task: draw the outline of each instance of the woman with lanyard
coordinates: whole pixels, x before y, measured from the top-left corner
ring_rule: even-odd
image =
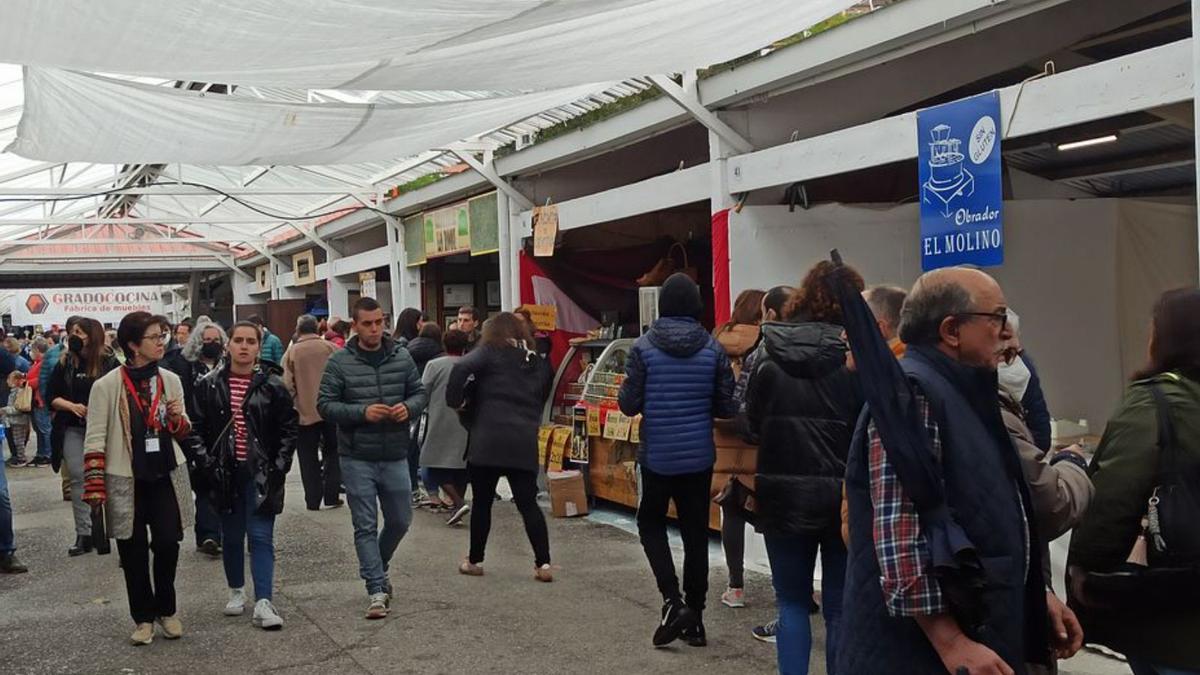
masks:
[[[198,471],[207,487],[211,501],[222,515],[224,569],[231,594],[223,614],[236,617],[245,613],[245,540],[249,541],[251,573],[255,596],[252,624],[265,630],[281,630],[283,621],[272,604],[275,555],[273,537],[275,517],[282,511],[284,500],[284,480],[292,462],[298,430],[298,413],[281,377],[282,369],[271,361],[259,361],[262,333],[256,323],[238,322],[230,332],[226,365],[201,379],[194,390],[192,445],[203,460]]]
[[[190,429],[180,380],[173,372],[157,368],[169,336],[150,313],[136,311],[124,317],[118,326],[118,342],[126,357],[126,364],[102,377],[93,384],[88,405],[84,453],[85,472],[83,498],[93,506],[106,505],[109,535],[116,539],[132,616],[136,626],[130,640],[135,646],[151,643],[156,623],[166,639],[180,639],[183,629],[177,613],[174,583],[182,533],[194,518],[186,462],[180,441],[186,440]]]
[[[69,479],[76,537],[74,545],[68,549],[68,555],[74,557],[91,551],[94,543],[91,539],[92,526],[90,509],[82,499],[84,479],[84,440],[90,393],[95,382],[106,374],[118,368],[120,364],[108,351],[103,326],[96,320],[89,318],[76,318],[71,324],[66,342],[67,350],[56,363],[46,364],[53,369],[49,379],[46,399],[54,412],[51,437],[52,453],[52,465],[57,471],[64,463]]]

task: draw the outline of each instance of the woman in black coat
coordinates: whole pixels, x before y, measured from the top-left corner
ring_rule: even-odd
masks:
[[[244,556],[248,537],[256,602],[253,614],[253,624],[267,630],[279,630],[283,623],[272,603],[274,556],[273,533],[275,516],[283,510],[285,477],[292,463],[299,419],[278,367],[272,363],[257,364],[263,335],[258,325],[240,321],[230,332],[227,365],[208,374],[195,385],[191,443],[203,482],[196,489],[206,489],[222,520],[224,569],[231,594],[223,612],[230,617],[240,615],[245,611]]]
[[[812,269],[783,310],[788,322],[764,322],[747,393],[747,421],[760,439],[755,480],[757,528],[764,536],[779,608],[776,641],[779,672],[806,674],[812,645],[809,614],[816,556],[819,548],[822,564],[822,608],[826,623],[828,668],[833,673],[832,658],[836,651],[847,552],[840,535],[841,487],[854,426],[864,402],[856,377],[846,367],[848,348],[843,337],[842,310],[828,292],[832,264],[824,261]],[[864,283],[856,272],[852,274],[861,292]]]
[[[504,312],[485,322],[480,346],[454,365],[447,384],[446,404],[458,411],[469,433],[467,460],[473,500],[470,522],[470,554],[460,565],[460,573],[476,576],[483,575],[482,563],[491,523],[491,510],[499,477],[507,478],[535,555],[535,576],[539,581],[552,582],[548,534],[544,516],[536,501],[538,466],[537,438],[545,401],[553,378],[549,365],[531,349],[532,340],[527,327],[512,313]]]

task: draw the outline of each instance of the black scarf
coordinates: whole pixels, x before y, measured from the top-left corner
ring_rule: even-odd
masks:
[[[130,429],[133,473],[136,480],[155,480],[167,475],[176,465],[172,436],[166,428],[165,412],[161,418],[158,432],[159,446],[159,453],[146,453],[146,436],[149,431],[148,419],[142,414],[143,409],[150,415],[157,415],[159,411],[150,410],[160,381],[158,363],[154,362],[138,368],[124,366],[125,373],[133,383],[138,395],[136,399],[123,384],[130,414]],[[165,410],[165,394],[159,405]]]

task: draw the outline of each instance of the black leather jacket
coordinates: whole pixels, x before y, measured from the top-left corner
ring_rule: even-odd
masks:
[[[292,462],[298,428],[298,416],[291,397],[280,376],[282,372],[277,365],[266,363],[255,371],[243,404],[248,434],[247,460],[257,490],[256,512],[265,515],[281,513],[284,502],[284,481]],[[193,392],[192,432],[189,439],[197,465],[198,482],[194,489],[207,491],[220,513],[232,511],[237,488],[235,451],[229,387],[229,369],[227,365],[212,371],[197,382]]]

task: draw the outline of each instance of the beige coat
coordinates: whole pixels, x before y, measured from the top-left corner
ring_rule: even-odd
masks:
[[[89,399],[84,446],[84,453],[101,452],[105,453],[105,472],[107,527],[110,536],[116,539],[132,538],[134,518],[134,485],[128,399],[124,392],[120,367],[109,372],[94,383]],[[194,523],[194,511],[185,456],[178,441],[172,441],[177,466],[170,475],[179,507],[181,533]],[[160,369],[166,401],[184,401],[182,385],[177,375],[165,369]]]
[[[299,424],[305,426],[321,423],[322,419],[317,409],[317,395],[326,364],[331,356],[338,348],[334,344],[315,335],[305,335],[299,337],[289,348],[283,358],[284,381],[295,402],[295,407],[299,415]]]

